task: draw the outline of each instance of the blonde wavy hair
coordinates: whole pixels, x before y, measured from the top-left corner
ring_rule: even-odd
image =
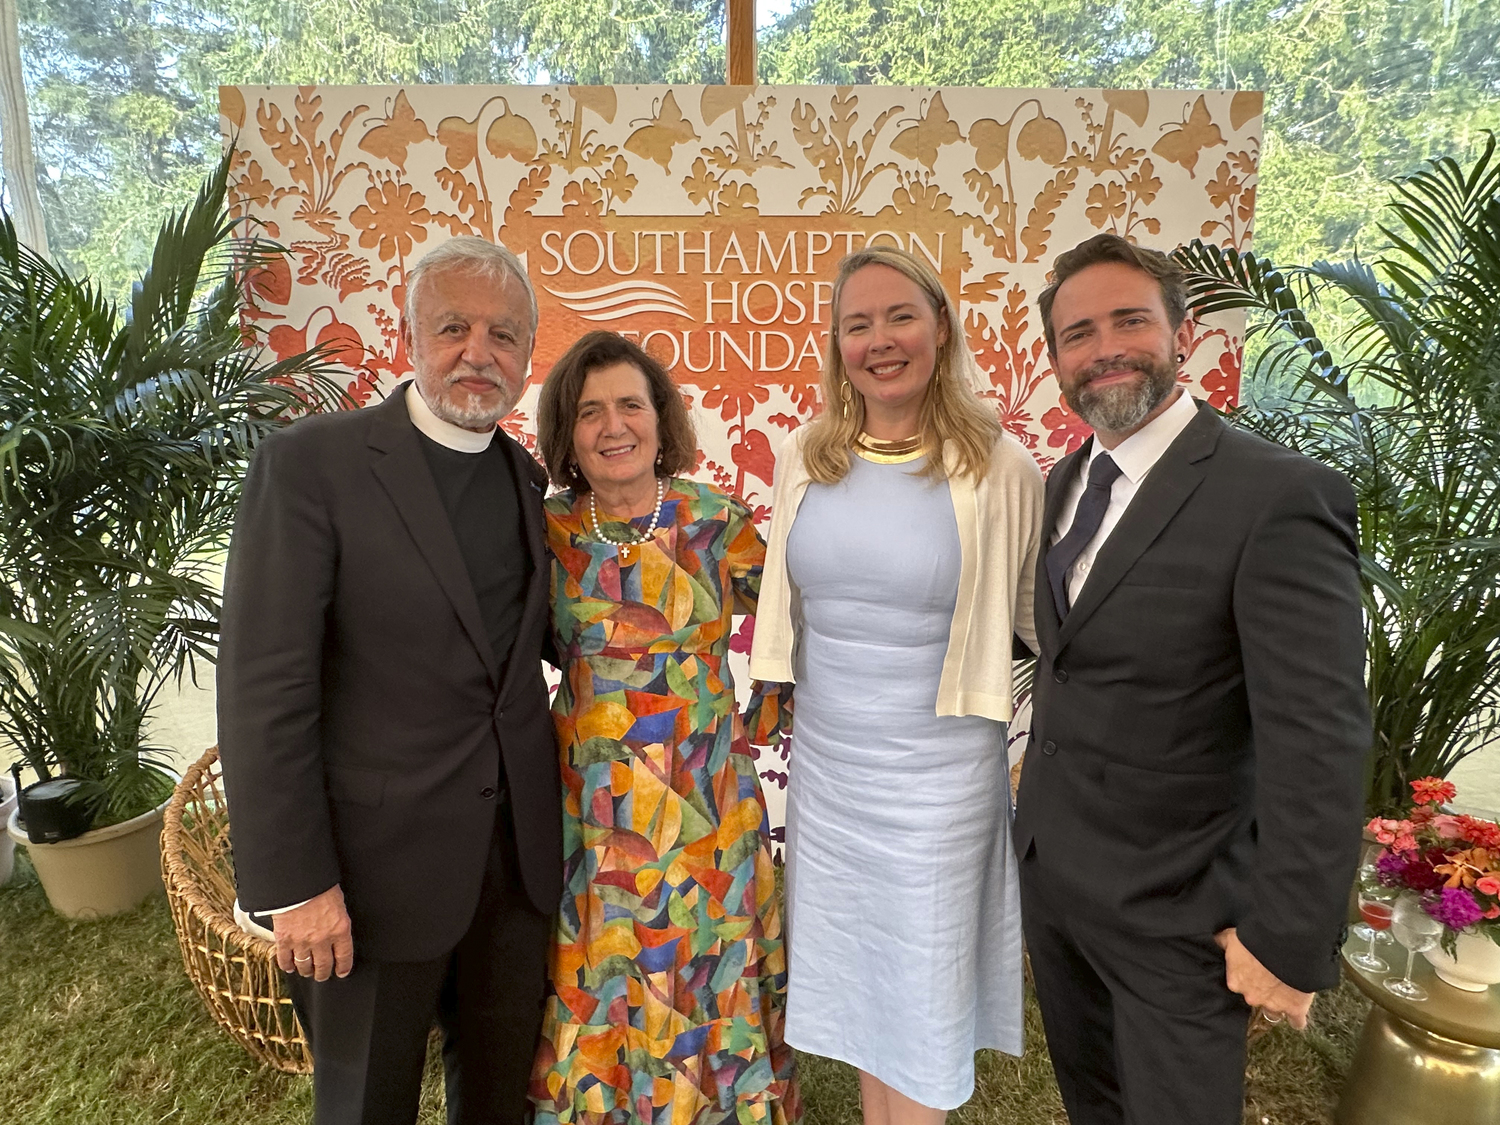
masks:
[[[854,441],[864,427],[864,398],[847,377],[839,344],[839,312],[843,287],[852,275],[868,265],[884,265],[901,273],[920,287],[939,322],[947,324],[947,340],[937,349],[933,374],[920,409],[919,430],[927,450],[936,451],[952,450],[957,474],[978,482],[985,476],[1002,429],[995,415],[975,396],[975,369],[956,304],[948,297],[936,272],[927,263],[897,247],[871,246],[842,259],[832,293],[832,330],[821,378],[822,411],[811,424],[801,449],[809,476],[818,483],[835,484],[848,474]],[[939,453],[929,456],[920,475],[940,479],[947,478],[946,458]]]

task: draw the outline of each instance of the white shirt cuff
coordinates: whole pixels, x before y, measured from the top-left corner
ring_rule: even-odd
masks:
[[[309,899],[298,903],[278,908],[257,912],[257,913],[268,916],[273,916],[286,913],[299,908],[304,905],[313,900]]]

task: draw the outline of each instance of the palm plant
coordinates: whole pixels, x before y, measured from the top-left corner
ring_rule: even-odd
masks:
[[[1240,409],[1236,421],[1343,471],[1355,489],[1359,506],[1361,567],[1367,626],[1368,686],[1375,724],[1367,800],[1372,812],[1392,811],[1409,797],[1408,781],[1427,775],[1445,775],[1500,728],[1500,311],[1500,162],[1493,134],[1468,166],[1445,158],[1394,182],[1383,231],[1392,247],[1372,266],[1357,260],[1278,269],[1263,259],[1194,242],[1175,255],[1188,270],[1192,306],[1198,314],[1245,308],[1264,345],[1252,369],[1255,384],[1281,390],[1280,399]],[[1351,325],[1333,345],[1338,359],[1313,328],[1313,316],[1333,305],[1352,312]]]
[[[0,211],[0,732],[42,779],[60,773],[79,779],[97,825],[130,818],[157,805],[171,786],[159,750],[143,744],[153,704],[163,686],[213,658],[219,607],[215,565],[228,540],[246,459],[266,434],[306,411],[342,405],[343,395],[319,351],[268,364],[259,348],[247,347],[239,322],[247,276],[277,250],[238,233],[225,204],[232,153],[226,155],[191,204],[162,224],[149,269],[135,287],[125,316],[88,279],[76,279],[19,243],[10,218]]]

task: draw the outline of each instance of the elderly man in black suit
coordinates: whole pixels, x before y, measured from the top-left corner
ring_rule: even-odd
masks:
[[[1039,308],[1064,399],[1095,430],[1092,440],[1057,464],[1048,479],[1035,605],[1039,644],[1032,736],[1019,790],[1015,828],[1021,864],[1024,930],[1054,1066],[1073,1125],[1236,1125],[1241,1120],[1246,1024],[1257,1007],[1267,1020],[1304,1027],[1314,991],[1337,983],[1340,936],[1359,847],[1362,771],[1371,736],[1366,693],[1354,498],[1346,480],[1324,466],[1225,424],[1177,384],[1190,341],[1182,273],[1166,256],[1102,234],[1061,255]]]
[[[550,919],[561,894],[561,781],[540,661],[548,620],[542,505],[545,475],[520,446],[496,428],[524,389],[536,327],[536,301],[524,268],[510,251],[463,236],[435,248],[410,272],[401,333],[416,374],[378,407],[305,419],[266,441],[250,469],[227,566],[219,670],[219,732],[241,906],[275,931],[277,954],[314,1052],[316,1122],[406,1125],[415,1120],[428,1033],[436,1017],[444,1030],[449,1122],[521,1123],[544,991]]]

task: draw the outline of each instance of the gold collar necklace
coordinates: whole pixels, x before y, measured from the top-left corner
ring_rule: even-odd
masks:
[[[855,437],[853,449],[856,455],[867,461],[880,464],[899,464],[911,462],[921,458],[925,452],[922,435],[894,441],[886,441],[872,438],[862,431]]]

